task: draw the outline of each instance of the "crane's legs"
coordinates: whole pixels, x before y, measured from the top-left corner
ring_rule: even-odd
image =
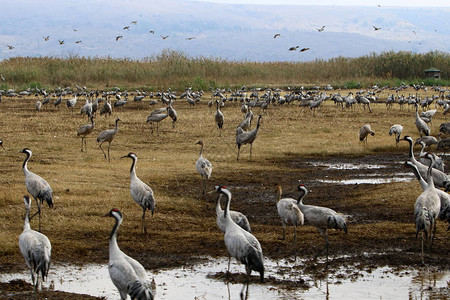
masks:
[[[286,225],[283,221],[282,223],[283,229],[283,235],[282,240],[285,240],[285,237]]]
[[[32,215],[29,219],[31,220],[37,213],[39,217],[39,232],[41,232],[41,206],[39,200],[36,198],[34,198],[37,204],[38,211]]]
[[[424,239],[423,235],[424,233],[422,230],[421,243],[421,254],[422,264],[426,264],[424,262]]]
[[[103,141],[102,144],[101,142],[99,146],[103,153],[106,160],[107,157],[102,147]]]
[[[297,248],[297,226],[294,225],[293,228],[294,226],[294,259],[296,262]]]
[[[83,152],[83,143],[84,137],[82,137],[81,140],[81,152]]]
[[[250,160],[252,160],[252,143],[250,143]]]
[[[145,221],[145,217],[146,209],[144,206],[143,210],[142,221],[143,232],[146,236],[147,234],[146,226]]]
[[[239,144],[238,146],[238,150],[237,157],[237,162],[239,160],[240,146]]]
[[[84,143],[86,152],[87,152],[87,142],[85,138],[82,139],[84,139]]]
[[[111,142],[109,142],[107,151],[108,153],[108,162],[110,162],[110,148]]]
[[[244,284],[242,290],[241,288],[240,296],[241,300],[249,299],[248,298],[248,289],[250,281],[250,279],[251,269],[247,266],[246,265],[247,278],[246,282]],[[244,293],[245,290],[245,295]]]

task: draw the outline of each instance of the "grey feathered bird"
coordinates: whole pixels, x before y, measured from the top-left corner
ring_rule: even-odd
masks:
[[[400,137],[403,129],[403,126],[399,124],[396,124],[392,125],[389,131],[389,133],[390,137],[393,133],[394,134],[396,142],[396,146],[398,146],[398,142],[400,141]]]
[[[368,124],[366,124],[362,126],[359,132],[359,139],[360,141],[364,141],[365,145],[367,145],[367,141],[368,137],[369,134],[373,136],[375,135],[375,132],[372,130],[370,125]]]
[[[94,120],[95,116],[92,115],[90,116],[91,124],[87,124],[83,125],[79,128],[77,132],[77,136],[81,136],[81,150],[83,153],[83,142],[84,140],[84,145],[87,153],[87,144],[85,139],[87,135],[89,135],[94,130],[95,124]]]
[[[416,107],[415,116],[415,123],[416,127],[418,130],[421,137],[424,136],[422,135],[429,136],[430,134],[430,130],[428,126],[424,120],[420,118],[418,112],[419,106],[416,102],[415,107]]]
[[[74,96],[76,97],[67,100],[66,103],[67,108],[70,108],[72,111],[73,113],[73,108],[74,108],[77,102],[77,95]]]
[[[153,191],[150,187],[137,177],[136,173],[137,155],[131,151],[128,155],[121,157],[123,158],[128,157],[132,159],[132,164],[130,170],[130,193],[133,200],[141,207],[143,211],[142,218],[142,225],[144,234],[148,234],[147,233],[145,222],[145,216],[146,210],[150,210],[153,217],[155,206],[155,200]]]
[[[426,151],[425,150],[426,145],[424,141],[419,141],[419,143],[422,147],[419,156],[419,161],[424,165],[428,167],[431,162],[429,159],[425,158]],[[428,153],[433,156],[434,159],[434,163],[433,168],[434,168],[441,171],[441,172],[445,172],[444,171],[445,166],[443,161],[442,158],[433,153]]]
[[[285,239],[286,225],[292,224],[294,228],[294,246],[296,252],[297,244],[297,226],[300,226],[304,224],[304,216],[298,206],[299,201],[291,198],[282,198],[282,189],[280,185],[277,185],[277,205],[276,203],[278,213],[281,219],[283,227],[283,240]]]
[[[161,113],[152,113],[147,117],[146,122],[147,123],[149,123],[150,121],[151,127],[151,133],[153,134],[154,129],[153,128],[155,122],[157,126],[157,133],[159,136],[159,122],[160,122],[165,119],[169,116],[168,109],[169,108],[164,108],[164,110],[162,110],[167,112],[163,114]]]
[[[227,188],[223,186],[216,186],[215,190],[219,195],[224,194],[227,200],[224,212],[225,224],[225,232],[224,239],[226,247],[230,255],[245,265],[247,276],[247,281],[246,283],[241,291],[241,297],[242,299],[244,294],[243,292],[245,287],[247,287],[247,293],[250,280],[251,271],[253,270],[259,272],[260,276],[260,281],[264,283],[264,265],[261,245],[257,239],[250,233],[246,231],[239,226],[231,219],[230,210],[231,194]]]
[[[115,120],[115,128],[102,131],[98,136],[97,138],[97,142],[101,144],[99,146],[102,151],[106,160],[107,157],[109,163],[110,159],[110,147],[111,143],[114,139],[118,131],[118,122],[120,121],[120,117]],[[103,142],[108,142],[108,150],[107,148],[108,155],[106,155],[102,147]]]
[[[112,108],[110,100],[107,97],[106,100],[100,110],[100,115],[101,115],[105,114],[105,119],[108,115],[111,116],[112,112]]]
[[[195,164],[197,172],[199,173],[201,177],[202,189],[202,194],[205,194],[206,190],[206,181],[210,179],[212,172],[213,168],[212,165],[209,160],[203,157],[202,152],[203,154],[204,143],[201,139],[194,144],[197,144],[201,145],[200,151],[199,153],[199,157]]]
[[[257,125],[255,129],[246,132],[241,129],[243,128],[238,127],[236,131],[236,143],[238,147],[237,160],[238,162],[239,158],[239,155],[241,146],[246,144],[250,144],[250,160],[252,156],[252,145],[255,140],[257,136],[260,125],[260,122],[262,117],[260,114],[258,117]]]
[[[25,177],[25,183],[27,190],[32,196],[35,200],[37,204],[38,210],[33,216],[38,213],[39,217],[39,231],[41,231],[41,205],[45,200],[50,208],[54,207],[53,206],[53,192],[50,186],[45,179],[34,173],[28,170],[27,165],[32,155],[32,151],[28,147],[19,152],[27,154],[22,167]]]
[[[219,107],[219,102],[220,101],[216,100],[216,108],[215,121],[218,128],[218,129],[222,129],[223,128],[224,120],[224,115],[221,111]]]
[[[298,206],[303,214],[305,219],[306,223],[315,227],[318,231],[324,238],[326,243],[326,248],[327,258],[328,260],[328,254],[329,242],[327,230],[330,228],[338,229],[342,229],[346,233],[348,232],[346,219],[344,215],[340,214],[329,208],[325,207],[310,205],[303,205],[303,198],[308,194],[308,190],[303,184],[299,184],[298,189],[300,193],[298,204]]]
[[[108,269],[111,280],[118,290],[120,294],[121,299],[125,300],[129,294],[131,299],[146,300],[150,300],[154,299],[154,296],[148,276],[145,269],[139,262],[122,252],[119,247],[117,241],[117,232],[122,222],[123,218],[122,213],[117,209],[111,209],[109,213],[104,216],[106,216],[115,218],[115,223],[111,232],[109,240],[109,256]]]
[[[38,288],[39,280],[40,273],[42,281],[45,281],[49,270],[51,258],[51,244],[48,238],[43,234],[31,229],[29,219],[30,217],[31,201],[28,196],[24,196],[24,199],[26,211],[23,231],[19,237],[19,247],[21,252],[30,271],[35,292]]]
[[[178,118],[177,117],[177,113],[175,109],[173,108],[172,104],[169,104],[168,109],[168,114],[169,116],[172,120],[172,128],[176,127],[175,126],[175,122],[176,122]]]
[[[431,167],[434,163],[434,158],[427,153],[425,157],[431,160],[430,166],[428,168],[426,180],[427,181],[427,185],[421,195],[417,199],[414,206],[414,214],[416,226],[416,237],[417,239],[418,233],[422,231],[422,241],[421,245],[422,253],[422,262],[424,262],[423,253],[424,255],[424,241],[423,234],[425,234],[425,238],[430,240],[429,245],[429,249],[431,250],[433,238],[436,231],[436,219],[439,215],[440,211],[440,207],[441,201],[435,190],[433,179],[431,172],[433,168]]]

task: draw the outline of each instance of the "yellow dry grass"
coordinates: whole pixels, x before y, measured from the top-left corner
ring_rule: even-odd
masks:
[[[1,165],[0,187],[0,262],[21,261],[17,239],[22,230],[24,210],[22,197],[27,193],[21,168],[25,155],[17,152],[27,147],[34,151],[28,169],[46,179],[54,190],[55,206],[53,210],[43,205],[42,230],[53,243],[53,259],[57,261],[107,261],[107,240],[114,220],[101,217],[115,206],[124,212],[124,222],[119,233],[119,243],[124,250],[155,254],[174,253],[189,255],[186,251],[191,249],[193,254],[206,254],[212,245],[217,248],[214,253],[225,254],[222,237],[215,225],[214,196],[201,197],[200,177],[194,169],[200,147],[194,144],[199,138],[205,142],[204,156],[213,163],[213,175],[208,185],[236,183],[261,183],[261,189],[269,193],[273,190],[274,178],[266,174],[276,174],[280,178],[292,169],[279,162],[297,157],[359,156],[381,152],[401,152],[407,154],[407,143],[400,143],[398,149],[388,133],[390,126],[397,123],[404,125],[404,133],[417,138],[413,110],[394,108],[388,112],[384,104],[373,104],[373,114],[356,107],[354,111],[337,109],[329,100],[312,116],[309,110],[300,108],[295,104],[280,106],[271,106],[263,117],[260,131],[253,147],[253,161],[249,160],[249,145],[242,146],[240,161],[236,163],[235,129],[242,119],[239,103],[227,103],[222,110],[226,118],[223,131],[218,131],[213,120],[215,111],[207,106],[208,94],[194,107],[189,107],[185,100],[177,100],[174,106],[180,118],[173,129],[169,118],[160,123],[160,134],[151,135],[145,120],[152,108],[145,103],[129,103],[115,110],[111,118],[97,117],[95,130],[88,138],[88,152],[80,152],[80,139],[75,135],[78,127],[89,122],[78,113],[84,100],[80,99],[73,113],[63,105],[58,109],[48,105],[38,112],[34,109],[35,99],[4,99],[0,104],[1,137],[7,150],[0,149]],[[137,175],[153,188],[157,202],[154,218],[146,217],[150,239],[143,238],[140,225],[141,210],[131,198],[129,191],[129,170],[132,160],[119,158],[133,151],[138,155]],[[412,205],[421,190],[416,182],[392,184],[379,186],[376,194],[363,194],[353,200],[369,206],[379,200],[379,194],[398,210],[397,196]],[[407,230],[410,238],[414,238],[414,224],[400,225],[399,234],[394,234],[392,223],[382,222],[376,225],[353,224],[354,230],[364,231],[369,239],[388,232],[393,235],[392,239],[403,236]],[[273,224],[264,224],[252,219],[252,223],[263,246],[277,243],[281,232],[278,217],[273,205]],[[113,128],[115,117],[120,117],[119,131],[111,147],[111,163],[105,160],[95,140],[101,130]],[[358,139],[359,128],[368,122],[377,135],[370,136],[367,148]],[[304,229],[303,239],[314,241],[321,239],[313,229]],[[439,124],[445,120],[441,112],[434,117],[432,133],[436,135]],[[355,244],[359,243],[358,236],[349,234],[347,241]],[[441,222],[439,229],[441,233],[446,229]],[[33,220],[32,227],[37,228],[37,220]],[[287,186],[286,190],[293,190],[295,186]],[[259,114],[259,108],[254,108],[255,115]]]

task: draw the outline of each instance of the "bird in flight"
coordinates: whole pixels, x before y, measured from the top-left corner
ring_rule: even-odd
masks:
[[[135,24],[136,26],[137,22],[138,21],[132,21],[131,24]]]
[[[186,38],[186,40],[192,40],[196,38],[197,37],[190,37]]]
[[[290,46],[289,51],[294,51],[298,49],[299,47],[300,46],[294,46],[296,47],[291,47]]]
[[[58,40],[59,44],[62,45],[64,44],[64,40]]]
[[[299,52],[303,52],[308,50],[311,48],[301,48],[303,49],[299,50]]]
[[[417,33],[415,31],[411,31],[415,34]]]
[[[43,37],[45,41],[48,41],[49,40],[49,36],[45,37]]]
[[[81,42],[83,41],[79,40],[75,42],[76,44],[83,43]]]
[[[379,27],[373,26],[374,30],[377,31],[381,29],[381,27]]]
[[[325,25],[320,28],[315,28],[319,31],[317,32],[321,32],[324,31]]]
[[[154,34],[155,34],[154,30],[150,30],[149,33]]]
[[[9,49],[10,50],[14,49],[14,46],[10,45],[7,45],[7,46]]]
[[[130,26],[127,26],[123,27],[123,30],[129,30],[130,28]]]
[[[166,39],[170,36],[169,35],[165,36],[160,35],[164,41]]]
[[[76,32],[77,32],[77,29],[74,28],[73,31]]]
[[[116,41],[117,41],[122,38],[124,37],[121,35],[120,35],[116,37]]]
[[[281,34],[277,33],[278,34],[275,34],[273,38],[276,39],[274,38],[281,37]]]

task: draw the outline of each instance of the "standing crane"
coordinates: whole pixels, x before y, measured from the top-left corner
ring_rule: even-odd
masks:
[[[39,280],[39,275],[40,273],[43,282],[48,275],[51,258],[51,244],[48,238],[43,234],[31,229],[30,224],[30,217],[31,201],[29,196],[24,196],[24,199],[26,211],[23,231],[19,237],[19,247],[21,252],[30,271],[33,285],[34,285],[34,291],[37,291]]]
[[[150,187],[137,177],[136,172],[137,154],[131,152],[127,155],[120,158],[124,158],[128,157],[133,160],[130,170],[130,193],[133,200],[141,207],[143,211],[142,218],[142,223],[143,231],[146,236],[147,233],[145,222],[145,214],[147,209],[151,211],[153,217],[155,206],[155,200],[154,196],[153,191]]]
[[[441,189],[435,188],[435,190],[437,194],[440,199],[440,211],[439,216],[440,220],[445,221],[446,221],[450,224],[450,195],[446,192],[442,191]],[[415,176],[419,182],[423,190],[427,189],[428,184],[422,177],[416,165],[409,161],[405,161],[405,166],[411,168]],[[449,228],[446,230],[450,230],[450,226],[449,224]]]
[[[367,145],[368,137],[369,134],[373,136],[375,135],[375,132],[372,130],[370,125],[368,124],[366,124],[362,126],[359,133],[359,139],[360,141],[364,141],[365,145]]]
[[[219,107],[219,102],[220,101],[216,100],[216,108],[215,121],[218,128],[218,129],[222,129],[223,128],[224,120],[224,115],[221,111]]]
[[[151,132],[153,135],[153,124],[156,123],[157,125],[157,133],[159,136],[159,122],[160,122],[169,116],[168,110],[170,109],[167,107],[162,110],[167,112],[165,114],[161,113],[153,112],[147,117],[146,122],[147,123],[149,123],[150,121],[151,127]]]
[[[433,168],[434,160],[433,156],[428,153],[425,156],[426,158],[431,160],[430,166],[428,167],[427,176],[427,185],[421,195],[417,199],[414,206],[414,213],[416,228],[416,238],[417,240],[418,233],[422,230],[421,245],[422,263],[424,263],[424,233],[426,239],[430,238],[429,249],[430,251],[432,246],[434,236],[436,231],[436,219],[440,212],[440,206],[441,202],[439,197],[435,190],[432,174],[431,172]]]
[[[283,227],[283,240],[285,240],[286,225],[292,224],[294,228],[294,239],[295,255],[296,257],[297,241],[297,226],[304,225],[304,215],[300,210],[298,206],[298,200],[290,198],[282,198],[282,189],[280,185],[276,185],[277,193],[277,205],[276,203],[278,213],[281,219]]]
[[[413,139],[409,136],[404,136],[403,140],[407,141],[409,144],[409,160],[416,165],[419,171],[419,172],[423,178],[427,178],[427,173],[428,167],[424,165],[415,159],[413,151]],[[433,182],[434,180],[434,185],[438,187],[447,189],[450,188],[450,179],[447,175],[439,170],[433,168],[431,172],[432,172]]]
[[[250,158],[251,160],[252,152],[252,145],[256,138],[260,126],[260,122],[262,117],[260,114],[258,117],[257,125],[255,129],[246,132],[241,129],[243,128],[238,127],[236,131],[236,143],[238,147],[237,160],[238,162],[239,158],[240,148],[241,146],[246,144],[250,144]]]
[[[400,137],[403,130],[403,126],[399,124],[396,124],[392,125],[389,131],[389,133],[390,137],[393,133],[394,134],[396,142],[396,146],[398,146],[398,142],[400,141]]]
[[[415,107],[416,108],[415,115],[415,125],[418,130],[421,138],[423,135],[428,136],[430,135],[430,130],[428,126],[425,121],[421,118],[420,117],[418,113],[419,106],[416,102]]]
[[[299,184],[298,189],[301,193],[299,197],[298,206],[303,214],[307,224],[313,225],[324,238],[326,243],[326,247],[327,261],[328,259],[328,253],[329,243],[327,230],[330,228],[338,229],[342,229],[346,234],[348,231],[345,216],[329,208],[325,207],[310,205],[303,205],[303,198],[308,194],[308,190],[303,184]]]
[[[91,124],[82,125],[78,130],[77,132],[77,136],[81,136],[81,152],[83,152],[83,142],[84,140],[84,145],[87,153],[87,144],[85,139],[87,135],[89,135],[94,130],[95,124],[94,120],[95,116],[93,115],[90,116]]]
[[[222,194],[226,197],[226,204],[224,212],[225,224],[225,233],[224,238],[225,244],[230,255],[238,260],[245,265],[247,276],[247,281],[244,285],[241,291],[241,299],[244,299],[244,290],[246,286],[247,294],[250,280],[251,271],[253,270],[259,272],[260,276],[260,281],[264,283],[264,268],[262,250],[260,243],[252,234],[246,231],[239,226],[231,219],[230,210],[231,194],[227,188],[223,186],[215,186],[215,190],[219,195]]]
[[[212,172],[213,167],[209,160],[203,157],[202,155],[204,146],[204,142],[202,140],[198,140],[195,144],[197,144],[201,145],[200,151],[199,153],[199,157],[195,164],[197,172],[199,173],[201,177],[202,189],[202,194],[205,194],[206,190],[206,181],[210,179]]]
[[[107,158],[109,163],[110,161],[110,147],[111,143],[114,139],[118,131],[118,122],[120,121],[120,117],[115,120],[115,128],[102,131],[98,136],[97,138],[97,142],[101,144],[99,146],[102,151],[104,155],[105,159]],[[107,148],[108,155],[106,156],[106,155],[102,147],[103,142],[108,142],[108,150]]]
[[[32,217],[36,214],[40,215],[39,216],[39,233],[41,230],[41,205],[45,200],[50,208],[54,207],[53,206],[53,192],[50,186],[45,179],[34,173],[28,170],[27,165],[32,155],[32,150],[25,148],[19,152],[27,154],[22,167],[25,177],[25,183],[27,190],[32,196],[35,200],[37,204],[38,210]]]
[[[111,116],[112,112],[112,108],[111,103],[108,97],[106,97],[106,99],[103,105],[100,109],[100,115],[101,115],[105,114],[105,119],[108,115]]]
[[[172,104],[169,104],[168,109],[168,115],[172,120],[172,128],[175,128],[175,123],[177,120],[177,114],[176,110],[172,107]]]
[[[148,300],[153,300],[154,296],[148,276],[145,269],[139,262],[122,252],[119,247],[117,241],[117,232],[122,222],[123,218],[122,213],[116,208],[110,210],[104,217],[111,217],[115,218],[115,223],[111,232],[109,240],[109,258],[108,269],[111,280],[118,290],[120,294],[121,300],[126,300],[128,295],[130,295],[131,299]]]
[[[419,161],[424,165],[428,167],[431,162],[429,159],[425,158],[425,154],[428,152],[425,151],[426,145],[427,144],[423,141],[419,141],[419,143],[422,147],[419,156]],[[433,168],[434,168],[441,171],[442,172],[444,172],[445,166],[443,161],[442,158],[437,155],[433,153],[428,153],[434,157],[434,163]]]

